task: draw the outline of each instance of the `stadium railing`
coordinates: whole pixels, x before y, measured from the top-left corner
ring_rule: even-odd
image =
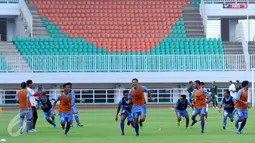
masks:
[[[120,100],[122,97],[122,93],[124,89],[74,89],[74,90],[76,94],[76,98],[81,99],[85,99],[86,102],[82,103],[83,102],[79,102],[76,104],[117,104]],[[174,104],[177,99],[178,99],[180,94],[186,94],[189,99],[189,95],[187,91],[187,88],[171,88],[167,89],[163,88],[165,89],[148,89],[152,92],[152,96],[156,99],[154,100],[156,101],[152,102],[147,99],[148,100],[147,104]],[[16,104],[15,97],[17,90],[0,90],[0,105],[3,106],[14,106],[19,104]],[[51,97],[56,98],[63,91],[60,89],[46,89],[47,93],[48,96]],[[224,92],[224,90],[226,90],[229,88],[218,88],[218,101],[220,102]]]
[[[4,56],[8,59],[8,63],[16,63],[12,66],[20,67],[15,72],[32,72],[30,71],[23,70],[22,66],[24,65],[23,58],[25,58],[28,64],[31,68],[33,72],[159,72],[188,71],[246,71],[245,55],[240,54],[238,55],[48,55],[42,56],[38,55],[34,56],[27,55],[19,56]],[[14,72],[14,71],[7,68],[0,69],[0,72]],[[246,55],[252,57],[248,59],[250,59],[250,63],[254,65],[254,55]]]
[[[20,1],[18,0],[0,0],[0,4],[3,3],[18,3]]]
[[[255,0],[203,0],[200,2],[204,2],[206,5],[207,3],[210,4],[225,3],[255,3]]]

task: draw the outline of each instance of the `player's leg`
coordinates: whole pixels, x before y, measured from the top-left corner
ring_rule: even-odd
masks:
[[[68,113],[66,113],[65,116],[65,120],[67,123],[65,131],[64,136],[67,136],[68,131],[69,132],[73,118],[72,112]]]
[[[55,116],[54,112],[53,115],[51,111],[50,116],[51,120],[53,123],[53,127],[56,128]]]
[[[25,115],[26,114],[24,110],[20,110],[20,134],[23,134],[23,126]]]
[[[212,100],[213,104],[213,108],[217,107],[216,106],[215,101],[215,97],[213,97]]]
[[[225,110],[224,111],[223,116],[223,128],[225,131],[227,123],[228,112]]]
[[[30,108],[26,114],[26,123],[27,125],[26,130],[26,134],[28,134],[31,127],[32,111]]]
[[[242,122],[244,120],[244,116],[242,111],[238,109],[236,109],[236,113],[238,118],[237,119],[235,125],[236,129],[239,129],[239,122]]]
[[[139,123],[142,128],[143,126],[143,122],[145,121],[146,117],[147,110],[146,109],[146,105],[142,105],[144,106],[141,106],[141,114]]]
[[[38,131],[35,129],[38,117],[37,111],[36,107],[32,107],[33,116],[33,120],[32,129],[35,133],[36,132]]]
[[[199,110],[197,108],[193,108],[195,109],[193,110],[191,120],[192,118],[192,122],[190,126],[192,126],[196,123],[197,123],[196,117],[199,113]]]
[[[180,126],[181,117],[181,113],[180,112],[182,111],[178,110],[177,113],[176,118],[177,116],[177,126]]]
[[[44,116],[46,121],[50,124],[54,126],[55,124],[54,123],[50,118],[50,114],[51,114],[49,110],[48,112],[44,112]]]
[[[238,131],[238,134],[241,134],[242,130],[246,124],[248,117],[248,110],[242,110],[243,114],[243,118],[242,122]]]
[[[139,136],[139,127],[138,122],[139,124],[138,118],[139,120],[139,113],[141,113],[136,111],[139,111],[136,109],[138,108],[134,106],[132,109],[132,113],[134,118],[134,123],[135,121],[134,126],[136,134],[136,136]]]
[[[125,112],[121,114],[121,119],[120,126],[122,134],[123,135],[125,135],[124,130],[124,125],[125,127],[124,123],[125,125],[125,120],[127,116],[125,113]]]
[[[72,111],[74,115],[75,120],[77,125],[81,127],[83,126],[80,122],[79,117],[78,110],[76,106],[73,106],[72,109]]]
[[[59,113],[60,120],[60,124],[61,124],[63,131],[65,128],[65,117],[63,113]]]
[[[188,128],[189,124],[189,115],[187,111],[188,110],[184,110],[184,113],[183,111],[182,116],[186,118],[186,128]]]
[[[206,108],[202,108],[200,109],[200,113],[201,117],[200,115],[201,125],[201,133],[204,133],[205,120]]]
[[[132,113],[128,113],[127,118],[128,116],[128,121],[131,125],[134,129],[134,123],[135,125],[134,118],[134,117]]]

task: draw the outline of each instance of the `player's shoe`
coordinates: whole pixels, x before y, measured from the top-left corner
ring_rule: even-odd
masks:
[[[123,133],[120,135],[125,136],[125,134]]]
[[[53,127],[56,128],[56,123],[55,121]]]
[[[33,133],[35,131],[33,130],[29,130],[30,133]]]
[[[37,130],[35,129],[31,129],[34,131],[32,132],[37,132]]]
[[[196,120],[194,121],[189,125],[192,126],[199,121]]]
[[[64,134],[64,137],[67,137],[67,134]]]
[[[77,126],[81,127],[85,126],[80,123],[78,124],[77,125]]]
[[[223,126],[223,129],[226,130],[226,126]]]
[[[204,131],[201,131],[201,133],[204,133]]]
[[[235,125],[236,129],[239,129],[239,122],[236,122]]]
[[[62,129],[65,130],[65,125],[62,125]]]
[[[237,131],[237,134],[243,134],[239,131]]]
[[[138,136],[139,136],[139,132],[138,134],[135,135]]]
[[[20,130],[20,134],[23,134],[23,127],[21,127]]]
[[[139,124],[142,129],[143,125],[143,124],[140,120]]]

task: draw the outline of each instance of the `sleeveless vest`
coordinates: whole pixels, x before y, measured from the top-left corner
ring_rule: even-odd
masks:
[[[188,103],[187,99],[183,100],[185,101],[181,103],[179,98],[178,102],[179,102],[177,109],[180,110],[185,110],[187,108],[188,104]]]

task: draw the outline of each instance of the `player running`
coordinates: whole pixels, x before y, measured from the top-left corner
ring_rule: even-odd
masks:
[[[199,114],[200,114],[201,128],[201,133],[204,133],[204,129],[205,121],[204,119],[206,114],[206,102],[210,103],[210,95],[207,90],[206,90],[203,88],[201,88],[201,84],[199,80],[196,80],[195,83],[195,88],[192,94],[192,95],[194,98],[194,107],[195,107],[192,114],[192,122],[191,126],[192,126],[198,121],[194,118]],[[206,96],[208,99],[208,101],[206,101]]]
[[[178,124],[179,127],[180,125],[181,117],[185,117],[186,119],[186,128],[188,128],[189,124],[189,115],[186,109],[187,109],[188,106],[192,107],[191,106],[193,105],[189,102],[190,101],[186,99],[186,95],[180,95],[180,98],[176,101],[175,106],[175,110],[177,118]]]
[[[23,134],[23,125],[24,119],[26,116],[26,134],[28,134],[31,126],[32,112],[31,105],[28,94],[28,90],[26,88],[26,84],[27,83],[23,82],[22,81],[21,86],[22,89],[18,91],[18,93],[16,95],[16,100],[18,104],[19,102],[20,116],[20,134]]]
[[[209,106],[210,102],[206,102],[206,111],[205,116],[205,120],[206,122],[208,118],[208,114]],[[205,86],[204,82],[201,82],[201,88],[203,88],[203,89],[208,91],[205,87]],[[208,98],[206,98],[206,101],[208,101]]]
[[[75,102],[72,108],[72,112],[74,116],[76,123],[77,126],[81,127],[85,126],[84,125],[80,123],[78,112],[78,110],[75,104]],[[69,84],[71,88],[70,93],[75,97],[75,92],[72,88],[72,83],[68,82],[68,86]],[[75,101],[79,101],[84,102],[84,100],[77,99],[75,98]],[[71,124],[72,128],[73,126],[73,121]]]
[[[133,117],[131,112],[133,104],[132,102],[128,104],[127,102],[128,100],[128,95],[129,91],[128,90],[124,90],[126,91],[123,91],[123,97],[119,102],[116,115],[115,119],[117,122],[118,118],[119,112],[122,107],[121,115],[121,119],[120,126],[122,134],[123,137],[125,135],[124,130],[124,123],[126,118],[128,118],[128,120],[127,124],[129,125],[131,124],[134,128],[134,117]]]
[[[224,112],[223,116],[224,114],[223,123],[223,127],[224,131],[226,129],[227,121],[227,117],[229,117],[232,123],[234,120],[234,113],[233,113],[235,109],[234,107],[235,103],[235,101],[233,97],[231,95],[230,97],[230,92],[229,90],[225,90],[224,93],[224,99],[223,97],[220,103],[218,111],[221,112],[221,109],[224,104]]]
[[[67,136],[67,134],[70,129],[73,117],[72,114],[72,107],[75,103],[75,97],[70,92],[71,88],[69,84],[67,83],[66,83],[63,85],[64,91],[60,96],[58,96],[54,104],[53,108],[53,110],[56,105],[56,104],[59,100],[60,102],[58,109],[60,118],[60,122],[63,130],[64,129],[65,129],[64,136]],[[66,128],[65,126],[66,123]]]
[[[248,100],[248,94],[249,82],[247,81],[243,81],[242,83],[242,87],[244,87],[240,90],[239,90],[236,96],[236,100],[235,107],[238,118],[235,125],[238,130],[237,129],[237,134],[241,134],[244,127],[248,118],[248,107],[249,109]],[[239,126],[239,122],[241,122],[241,125],[239,129]]]
[[[49,97],[48,99],[46,95],[47,94],[43,94],[42,93],[41,98],[39,101],[40,106],[44,113],[45,120],[50,124],[53,125],[54,128],[56,128],[55,115],[55,113],[53,109],[52,110],[52,105],[51,101],[54,100],[56,99],[54,99]]]
[[[144,94],[146,92],[148,93],[148,97],[149,95],[151,101],[155,101],[154,100],[152,97],[151,93],[146,86],[139,86],[137,77],[136,79],[135,77],[133,80],[132,78],[132,84],[133,88],[129,91],[128,95],[129,101],[128,99],[127,104],[131,103],[133,99],[133,102],[132,113],[135,119],[135,128],[136,136],[139,136],[139,129],[138,122],[142,128],[143,124],[141,124],[145,121],[146,115],[146,100]],[[140,116],[140,120],[139,122],[139,118]]]

